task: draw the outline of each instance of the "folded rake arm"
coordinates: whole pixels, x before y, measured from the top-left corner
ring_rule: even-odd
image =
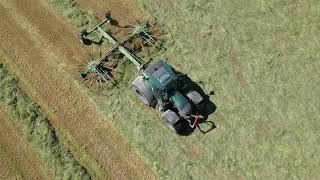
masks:
[[[114,52],[118,50],[122,53],[131,61],[136,65],[139,70],[144,65],[144,61],[130,52],[130,51],[123,46],[126,42],[135,36],[138,35],[142,38],[147,42],[154,39],[144,30],[147,28],[147,23],[145,23],[135,28],[134,32],[122,41],[121,42],[112,36],[107,32],[100,27],[107,22],[110,22],[111,18],[110,16],[101,22],[96,26],[89,31],[83,30],[80,34],[80,38],[81,42],[85,42],[92,41],[87,37],[92,33],[96,33],[106,39],[112,44],[115,45],[102,57],[97,61],[102,61],[106,59],[111,56]]]
[[[80,40],[83,44],[87,45],[91,45],[92,43],[96,44],[101,45],[101,43],[97,43],[90,39],[90,35],[94,33],[101,37],[101,39],[107,39],[113,46],[98,59],[93,59],[89,62],[87,64],[84,70],[80,72],[80,77],[85,78],[92,73],[98,75],[99,81],[102,80],[105,82],[111,79],[113,79],[103,67],[110,57],[115,53],[119,51],[125,56],[137,67],[138,71],[145,68],[145,63],[143,60],[132,53],[124,45],[132,40],[132,38],[138,37],[142,39],[145,43],[152,44],[155,40],[152,35],[148,33],[149,24],[147,22],[138,25],[133,28],[132,34],[128,35],[121,41],[116,38],[112,36],[110,32],[104,30],[102,27],[105,23],[109,23],[112,25],[113,20],[109,11],[106,15],[106,18],[97,25],[88,31],[86,30],[81,31],[80,36]]]

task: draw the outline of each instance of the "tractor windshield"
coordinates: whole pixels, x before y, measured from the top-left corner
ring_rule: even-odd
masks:
[[[161,84],[166,84],[167,81],[170,80],[170,75],[165,71],[163,67],[159,69],[154,72],[153,74],[156,78]]]

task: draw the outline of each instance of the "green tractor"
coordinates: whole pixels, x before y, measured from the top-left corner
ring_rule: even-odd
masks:
[[[178,72],[170,65],[163,60],[159,60],[147,66],[143,61],[128,50],[124,45],[136,37],[143,39],[145,43],[149,43],[151,44],[157,40],[148,32],[148,23],[141,24],[133,28],[134,30],[132,34],[127,37],[122,41],[119,41],[112,36],[101,27],[104,23],[113,21],[113,20],[109,11],[106,15],[106,19],[99,24],[90,31],[84,30],[80,33],[80,41],[84,44],[88,45],[93,43],[89,36],[91,33],[95,33],[102,37],[102,39],[106,39],[114,45],[110,50],[106,52],[102,58],[88,62],[85,69],[80,72],[81,78],[86,78],[90,74],[95,74],[99,82],[106,82],[111,80],[112,78],[104,66],[108,62],[108,58],[117,51],[119,51],[123,54],[137,66],[138,71],[138,75],[133,82],[132,85],[134,91],[138,97],[145,105],[158,109],[163,113],[162,117],[169,128],[177,134],[181,134],[186,128],[195,128],[197,123],[204,117],[199,114],[199,110],[203,104],[203,98],[200,93],[194,90],[187,90],[183,87],[185,86],[184,75]]]
[[[194,90],[186,92],[180,87],[183,87],[183,79],[179,77],[184,75],[179,73],[178,73],[168,64],[162,60],[158,60],[143,70],[142,75],[138,76],[132,83],[134,91],[139,98],[144,104],[154,108],[158,108],[159,110],[164,112],[162,116],[166,123],[169,128],[175,132],[179,134],[184,130],[185,126],[185,120],[187,121],[191,128],[194,128],[196,123],[203,117],[197,114],[199,111],[200,106],[203,100],[203,98],[198,92]]]

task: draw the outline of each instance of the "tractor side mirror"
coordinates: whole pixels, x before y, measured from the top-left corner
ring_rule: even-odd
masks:
[[[148,80],[149,79],[145,73],[143,72],[142,71],[143,79],[144,80]]]

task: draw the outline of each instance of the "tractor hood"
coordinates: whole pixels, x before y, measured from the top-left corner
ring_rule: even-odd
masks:
[[[180,115],[186,116],[190,116],[192,113],[192,107],[187,98],[178,91],[175,91],[170,98],[174,104],[175,106],[178,110]]]

